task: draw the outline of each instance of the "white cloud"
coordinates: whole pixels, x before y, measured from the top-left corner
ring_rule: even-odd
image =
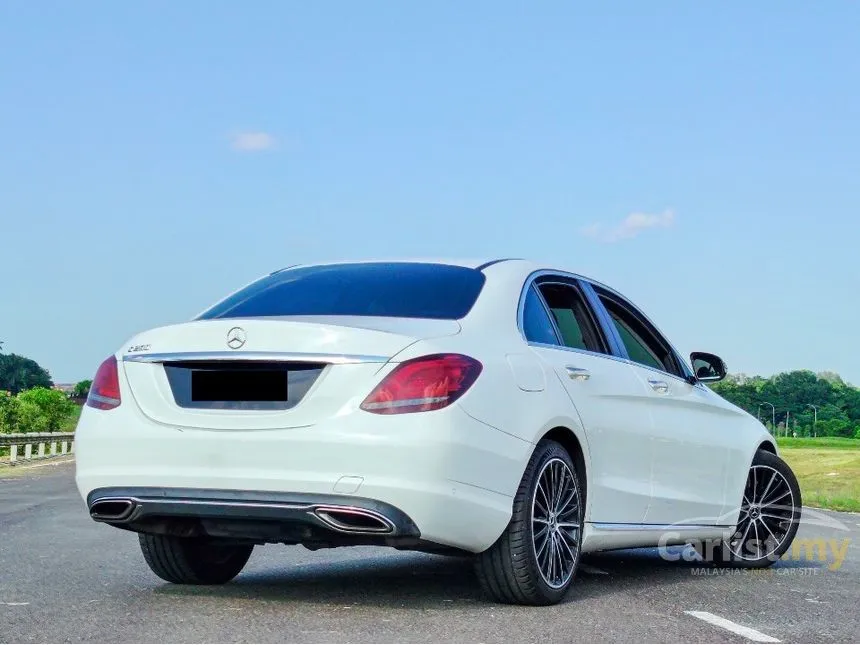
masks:
[[[581,230],[583,235],[605,242],[611,243],[636,237],[645,230],[656,228],[670,228],[674,223],[676,214],[671,210],[666,210],[661,213],[655,214],[650,214],[638,212],[631,213],[618,224],[606,231],[601,223],[595,223]]]
[[[231,146],[234,150],[246,152],[254,152],[266,150],[275,147],[276,142],[274,136],[268,133],[261,131],[246,131],[236,133],[231,136]]]

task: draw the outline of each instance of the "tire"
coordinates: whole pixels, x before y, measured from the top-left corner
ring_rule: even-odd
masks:
[[[719,566],[756,569],[772,566],[790,547],[799,527],[802,505],[801,494],[797,480],[791,469],[782,459],[770,452],[759,450],[753,460],[741,502],[739,519],[734,534],[729,539],[705,544],[697,548],[704,561]]]
[[[207,538],[182,538],[174,536],[139,534],[140,547],[147,564],[156,575],[166,581],[177,584],[214,585],[227,583],[238,575],[247,562],[253,549],[253,545],[231,545],[217,544]]]
[[[476,573],[484,592],[501,603],[531,605],[550,605],[560,602],[570,588],[579,562],[584,507],[578,475],[570,455],[561,445],[553,441],[544,441],[537,446],[527,466],[513,503],[512,519],[500,538],[487,550],[476,557]],[[554,475],[562,486],[556,486],[558,497],[553,510],[546,493],[552,488],[551,479]],[[554,561],[556,576],[549,567],[550,552],[558,557]]]

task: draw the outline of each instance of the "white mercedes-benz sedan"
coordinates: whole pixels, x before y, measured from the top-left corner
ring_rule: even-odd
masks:
[[[320,548],[366,544],[474,556],[478,578],[488,594],[500,602],[547,605],[559,601],[571,585],[582,553],[620,548],[693,544],[705,560],[725,566],[770,566],[787,550],[798,528],[802,503],[796,477],[777,454],[776,443],[761,423],[705,386],[726,376],[724,361],[710,353],[693,353],[688,364],[639,308],[611,288],[575,274],[518,259],[482,262],[415,261],[338,263],[293,267],[273,272],[236,291],[189,322],[154,329],[135,336],[100,365],[76,433],[77,484],[94,520],[138,533],[143,556],[155,574],[172,583],[220,584],[238,575],[256,545],[275,543]]]

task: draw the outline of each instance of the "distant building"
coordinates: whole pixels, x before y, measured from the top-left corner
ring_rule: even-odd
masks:
[[[52,389],[61,391],[67,394],[70,394],[74,391],[75,385],[74,383],[68,384],[70,383],[65,383],[61,384],[53,384]]]

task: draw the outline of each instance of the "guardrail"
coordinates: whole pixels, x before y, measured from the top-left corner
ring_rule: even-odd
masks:
[[[27,461],[50,458],[56,456],[69,454],[74,452],[74,433],[31,433],[27,434],[0,434],[0,447],[10,447],[8,463],[15,466],[20,460]],[[23,447],[23,455],[19,456],[19,447]]]

